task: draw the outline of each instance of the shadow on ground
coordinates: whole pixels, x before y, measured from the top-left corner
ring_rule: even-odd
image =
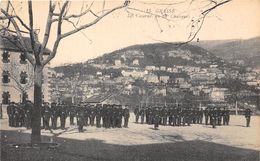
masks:
[[[9,131],[1,130],[1,160],[6,161],[258,161],[260,152],[257,151],[239,148],[203,141],[186,141],[180,136],[164,136],[172,139],[173,143],[150,144],[144,145],[133,145],[129,146],[121,145],[108,144],[100,140],[91,139],[82,141],[78,140],[58,138],[54,138],[54,142],[62,144],[56,149],[29,149],[11,148],[8,144],[17,143],[22,143],[29,142],[30,136],[29,134],[21,133],[14,131]],[[44,136],[42,141],[48,142],[51,137]]]

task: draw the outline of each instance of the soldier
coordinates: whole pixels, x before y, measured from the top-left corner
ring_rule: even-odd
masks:
[[[70,125],[74,125],[74,119],[76,115],[76,105],[71,105],[69,112],[70,121]]]
[[[158,130],[159,126],[160,116],[160,112],[158,107],[156,107],[154,111],[154,129],[157,130]]]
[[[107,128],[108,119],[107,114],[107,104],[104,104],[101,111],[102,121],[102,126],[106,128]]]
[[[101,127],[101,122],[100,124],[101,120],[101,115],[102,105],[101,104],[97,104],[96,107],[96,127],[99,128]]]
[[[252,112],[248,107],[246,110],[245,108],[244,116],[245,114],[246,122],[246,127],[249,127],[250,125],[250,121],[252,113]]]
[[[216,110],[219,110],[215,107],[211,112],[212,123],[212,127],[215,128],[216,128],[217,121],[218,115],[218,111]]]
[[[25,124],[27,129],[31,128],[31,116],[33,105],[31,101],[26,101],[25,108]]]
[[[14,121],[13,124],[14,127],[18,127],[19,125],[19,110],[17,104],[14,104],[14,108],[13,121]]]
[[[166,107],[165,105],[162,109],[162,125],[166,126],[165,125],[167,124],[167,120],[168,112]]]
[[[136,108],[134,110],[135,118],[135,122],[138,123],[139,117],[139,109],[137,105]]]
[[[95,109],[93,105],[91,105],[89,110],[90,112],[89,119],[90,117],[90,125],[93,126],[94,126],[95,114]]]
[[[188,108],[186,112],[187,118],[186,117],[186,121],[187,123],[189,127],[191,123],[191,121],[192,113],[191,108]]]
[[[78,130],[79,132],[83,132],[83,128],[85,123],[85,110],[83,105],[81,104],[82,105],[78,106],[77,111],[78,120],[77,124],[78,126]]]
[[[58,109],[58,105],[57,107],[55,102],[52,102],[51,104],[50,113],[51,121],[51,125],[52,129],[56,129],[57,127],[57,121],[59,113]]]
[[[153,121],[153,113],[151,107],[148,107],[147,111],[148,115],[147,113],[148,119],[148,124],[151,125]]]
[[[122,126],[122,122],[123,114],[124,110],[122,109],[122,105],[119,105],[117,119],[118,117],[117,121],[118,119],[117,126],[119,128],[123,127]]]
[[[139,113],[141,117],[141,124],[145,123],[144,122],[145,112],[143,106],[140,111],[139,112]]]
[[[177,109],[177,126],[180,126],[181,124],[182,114],[182,110],[179,106]]]
[[[7,112],[9,121],[9,125],[11,128],[14,124],[13,118],[14,116],[14,102],[11,102],[7,107]]]
[[[124,127],[127,128],[128,127],[128,123],[130,115],[128,106],[126,106],[123,112],[124,120]]]
[[[1,116],[3,116],[2,111],[2,103],[0,103],[0,119],[4,118]]]
[[[43,110],[42,116],[43,118],[43,128],[46,130],[50,129],[49,128],[49,123],[51,114],[49,113],[51,113],[50,110],[49,103],[45,102],[44,101]]]
[[[85,117],[84,121],[85,121],[84,125],[88,126],[88,122],[90,115],[90,106],[88,105],[83,105],[84,107],[84,119]]]
[[[61,129],[64,130],[65,128],[66,123],[67,111],[67,106],[63,103],[62,102],[61,108],[60,115]]]
[[[216,112],[217,114],[217,119],[216,122],[217,120],[217,125],[221,126],[222,118],[222,111],[220,107],[218,107]]]
[[[198,123],[201,124],[202,124],[203,118],[203,111],[200,107],[199,109],[198,112]]]
[[[168,110],[167,114],[168,118],[168,125],[172,125],[173,121],[173,109],[171,106]]]
[[[209,107],[207,107],[204,111],[205,120],[205,124],[208,125],[209,113]]]

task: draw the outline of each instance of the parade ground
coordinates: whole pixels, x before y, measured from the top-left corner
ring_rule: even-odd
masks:
[[[8,127],[8,119],[5,112],[2,120],[1,118],[1,160],[5,161],[8,160],[12,161],[15,160],[23,161],[28,160],[36,161],[40,160],[47,161],[68,161],[72,160],[79,161],[126,161],[185,161],[260,161],[260,116],[252,116],[250,127],[245,127],[245,116],[239,116],[231,115],[230,126],[218,126],[214,130],[210,125],[198,124],[193,124],[190,126],[180,126],[176,127],[170,126],[159,126],[159,130],[154,130],[152,125],[134,123],[134,115],[132,112],[130,119],[128,128],[109,128],[109,129],[84,126],[84,132],[79,133],[76,125],[70,126],[68,118],[66,122],[66,130],[59,129],[55,130],[42,130],[42,138],[43,142],[51,142],[58,143],[59,147],[46,149],[13,147],[11,146],[20,143],[30,143],[30,131],[22,127],[18,128]]]

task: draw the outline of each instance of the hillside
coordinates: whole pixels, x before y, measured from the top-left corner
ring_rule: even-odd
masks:
[[[97,72],[97,68],[91,65],[91,63],[102,65],[106,65],[108,66],[115,65],[115,60],[120,60],[122,67],[116,71],[107,71],[109,72],[122,73],[119,71],[125,67],[137,67],[137,66],[141,69],[150,66],[154,66],[158,67],[162,66],[167,67],[172,67],[176,65],[181,66],[190,66],[205,67],[211,64],[218,64],[220,68],[223,63],[222,60],[206,50],[198,46],[189,44],[179,45],[175,44],[163,43],[157,43],[155,44],[151,44],[135,45],[131,46],[109,53],[105,54],[90,61],[76,64],[72,64],[65,66],[56,67],[53,69],[59,72],[63,72],[65,75],[65,77],[71,77],[77,73],[79,73],[82,75],[89,74],[93,75]],[[133,63],[138,58],[138,65]],[[102,71],[102,73],[108,73],[106,71]]]
[[[139,65],[142,67],[154,65],[155,66],[162,66],[171,67],[174,65],[181,65],[185,66],[186,65],[199,66],[202,64],[197,64],[196,61],[204,60],[208,62],[210,61],[212,62],[221,60],[206,50],[200,47],[194,45],[186,44],[180,46],[176,44],[162,43],[157,43],[155,44],[151,44],[135,45],[118,50],[104,55],[95,59],[94,58],[94,62],[100,64],[113,64],[116,59],[118,59],[125,64],[131,66],[132,61],[137,58],[140,60]]]
[[[255,38],[244,40],[231,40],[203,41],[200,42],[195,44],[197,45],[204,48],[209,51],[215,55],[224,59],[227,60],[235,62],[239,62],[247,66],[255,68],[260,68],[260,36]]]

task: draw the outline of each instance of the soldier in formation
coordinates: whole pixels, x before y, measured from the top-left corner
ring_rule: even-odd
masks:
[[[252,109],[251,111],[248,107],[247,109],[245,109],[244,113],[246,120],[246,127],[249,127],[250,125],[250,121],[252,113]]]

